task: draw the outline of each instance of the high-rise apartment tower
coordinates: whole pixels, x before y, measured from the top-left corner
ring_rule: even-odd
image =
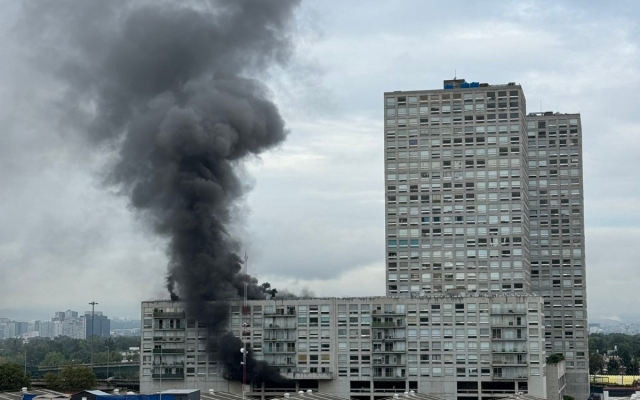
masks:
[[[435,294],[482,293],[489,294],[534,293],[544,297],[546,353],[563,353],[567,368],[567,394],[584,399],[589,395],[585,275],[583,187],[580,115],[548,112],[527,114],[525,95],[520,84],[491,85],[456,79],[444,81],[444,89],[388,92],[384,96],[385,127],[386,259],[386,291],[388,296],[422,297]]]

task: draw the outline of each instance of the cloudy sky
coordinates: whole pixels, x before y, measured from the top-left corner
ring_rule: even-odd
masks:
[[[640,283],[640,189],[635,173],[640,167],[640,28],[640,2],[563,1],[347,1],[303,1],[296,13],[295,52],[290,64],[273,69],[265,79],[291,131],[284,145],[246,163],[246,179],[253,187],[239,207],[244,218],[234,229],[243,240],[249,257],[249,272],[277,287],[297,292],[305,288],[321,296],[384,294],[384,231],[382,97],[384,91],[440,88],[443,80],[456,76],[487,83],[517,82],[523,86],[530,111],[582,112],[584,145],[588,302],[590,318],[640,318],[636,293]],[[114,188],[103,187],[104,156],[77,144],[75,137],[59,127],[51,105],[60,84],[49,75],[37,73],[29,50],[14,33],[21,20],[18,2],[4,0],[0,38],[0,174],[0,317],[47,318],[56,310],[85,310],[94,299],[109,316],[138,317],[140,300],[168,298],[164,286],[166,266],[165,242],[151,233]]]

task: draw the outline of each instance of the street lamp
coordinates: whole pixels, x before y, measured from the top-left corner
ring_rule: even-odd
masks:
[[[25,376],[27,373],[27,347],[28,341],[26,338],[23,343],[24,345],[24,370]]]
[[[98,303],[94,301],[91,302],[87,304],[92,305],[92,309],[91,328],[91,341],[90,345],[91,349],[91,356],[90,361],[92,370],[93,372],[93,337],[94,333],[95,317],[95,305],[98,305]]]
[[[243,362],[242,360],[241,364],[243,367],[243,372],[242,391],[242,396],[243,400],[245,400],[246,382],[246,363],[247,351],[244,347],[240,349],[241,354],[242,352]]]

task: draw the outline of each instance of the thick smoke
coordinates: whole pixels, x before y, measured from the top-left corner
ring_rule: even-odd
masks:
[[[193,2],[194,6],[160,1],[128,3],[99,0],[55,1],[25,2],[20,29],[36,52],[35,60],[53,70],[65,85],[65,99],[59,103],[65,109],[64,126],[85,131],[90,143],[98,149],[115,150],[118,155],[108,175],[108,183],[116,186],[129,197],[131,205],[157,233],[167,237],[169,262],[167,286],[172,298],[186,302],[188,313],[206,324],[212,338],[211,343],[227,366],[228,379],[238,379],[240,341],[222,332],[229,319],[228,300],[239,295],[248,281],[248,298],[264,298],[265,293],[256,280],[240,273],[242,263],[240,242],[229,234],[233,206],[246,189],[237,172],[242,160],[279,145],[286,137],[285,124],[265,87],[258,79],[270,66],[286,63],[291,51],[290,25],[297,0],[229,0]],[[247,365],[249,377],[255,382],[279,379],[277,371],[250,358]]]

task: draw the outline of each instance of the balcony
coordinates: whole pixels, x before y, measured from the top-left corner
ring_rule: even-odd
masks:
[[[295,367],[296,365],[297,364],[292,361],[290,362],[284,361],[280,361],[274,360],[276,361],[270,360],[265,358],[265,360],[263,360],[270,364],[268,365],[279,367]]]
[[[382,374],[378,374],[374,373],[373,376],[373,378],[378,379],[404,379],[406,378],[406,374],[388,374],[390,375]]]
[[[185,313],[183,312],[170,312],[158,311],[154,311],[153,313],[153,317],[156,318],[181,318],[185,318]]]
[[[291,349],[270,349],[264,348],[263,351],[264,354],[295,354],[296,352],[295,348]]]
[[[295,311],[290,311],[284,312],[276,310],[277,311],[264,311],[264,315],[266,316],[285,317],[296,317],[296,315],[297,315]]]
[[[331,372],[320,372],[316,373],[298,372],[291,372],[289,373],[281,373],[282,376],[288,379],[295,379],[300,380],[304,379],[317,380],[329,380],[334,378],[333,373]]]
[[[374,348],[373,351],[375,353],[404,353],[408,350],[402,350],[390,348],[384,348],[378,349]]]
[[[181,343],[185,341],[184,337],[164,337],[156,336],[158,337],[153,337],[153,342],[176,342]]]
[[[185,353],[185,349],[184,348],[180,349],[160,349],[154,348],[153,350],[153,354],[168,354],[166,355],[173,354],[183,354]]]
[[[289,329],[291,330],[296,329],[296,324],[294,323],[289,323],[291,324],[281,325],[283,326],[276,324],[268,324],[268,327],[266,324],[262,327],[265,329]],[[289,322],[292,320],[288,320]]]
[[[492,340],[503,341],[526,341],[527,339],[525,335],[521,336],[523,337],[508,337],[510,338],[504,337],[492,337]]]
[[[372,314],[377,315],[399,315],[403,316],[406,314],[402,313],[397,313],[394,311],[390,310],[386,311],[382,310],[374,310],[373,309]]]
[[[372,323],[372,327],[375,328],[387,328],[404,327],[404,323],[393,322],[383,321],[373,321]]]
[[[520,315],[526,315],[526,308],[511,309],[505,308],[492,308],[490,313],[493,315],[498,315],[502,314],[515,315],[515,314]]]
[[[374,337],[373,340],[376,341],[405,341],[406,339],[406,337],[399,337],[391,335],[386,335],[388,336],[378,337]]]
[[[404,366],[406,365],[406,361],[402,361],[392,362],[391,361],[387,362],[383,360],[377,361],[379,360],[373,360],[373,365],[378,366]]]
[[[528,379],[528,376],[525,374],[519,374],[521,375],[513,374],[494,374],[493,377],[494,380],[509,380],[524,379]]]
[[[505,348],[495,349],[496,348],[492,349],[492,353],[525,353],[527,352],[526,348]]]
[[[155,373],[151,375],[153,379],[160,379],[179,380],[183,380],[184,378],[184,373],[178,373],[174,374],[170,373],[163,373],[159,374]]]
[[[185,326],[183,325],[172,325],[174,326],[168,325],[163,325],[161,328],[158,324],[158,326],[154,326],[154,328],[153,329],[157,331],[162,331],[177,330],[181,331],[185,330]]]
[[[497,359],[493,359],[495,360],[492,360],[491,364],[495,366],[502,366],[523,365],[527,365],[527,361],[521,360],[522,361],[515,360],[501,359],[503,360]]]
[[[525,321],[524,321],[519,324],[515,322],[511,321],[501,321],[503,322],[493,323],[492,321],[491,326],[494,327],[519,327],[523,328],[527,326]]]

